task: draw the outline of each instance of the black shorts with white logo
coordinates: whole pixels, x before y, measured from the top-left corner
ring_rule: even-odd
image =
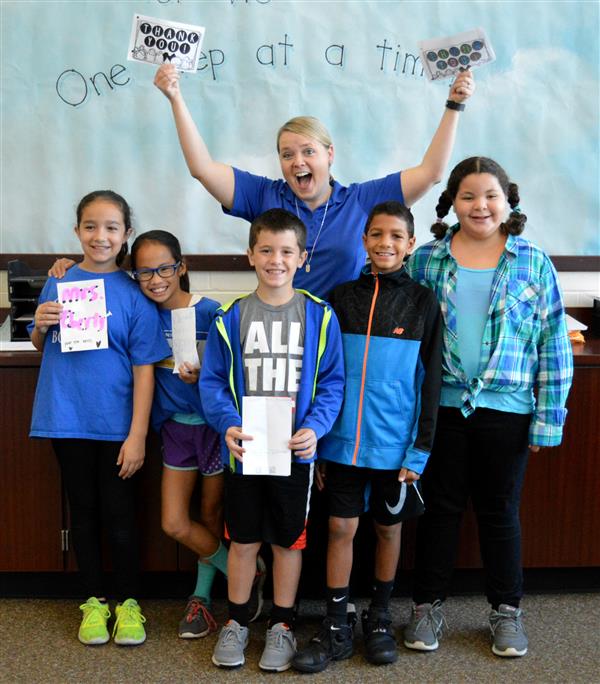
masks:
[[[376,522],[384,526],[396,525],[402,518],[401,511],[403,502],[401,495],[401,483],[397,480],[400,468],[392,470],[384,470],[358,467],[326,461],[326,492],[328,493],[329,515],[342,518],[355,518],[369,509]]]

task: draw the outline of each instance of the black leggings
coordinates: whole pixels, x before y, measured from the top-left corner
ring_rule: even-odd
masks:
[[[415,603],[431,603],[437,599],[445,600],[457,552],[462,515],[470,497],[478,524],[480,550],[486,578],[486,596],[494,608],[503,603],[518,607],[522,596],[521,533],[519,514],[521,494],[528,458],[528,432],[531,416],[479,408],[468,418],[464,418],[458,408],[440,407],[434,444],[422,481],[426,512],[419,520],[417,532],[415,586],[413,596]]]
[[[106,534],[109,542],[116,582],[117,600],[121,601],[139,595],[139,544],[136,515],[134,478],[123,479],[118,476],[119,468],[116,463],[122,442],[79,439],[53,439],[52,444],[61,468],[62,476],[69,503],[73,544],[83,585],[85,596],[105,597],[101,547],[103,530]]]

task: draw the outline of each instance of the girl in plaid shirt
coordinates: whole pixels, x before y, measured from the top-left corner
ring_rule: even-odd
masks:
[[[419,650],[436,650],[444,621],[442,608],[454,563],[462,514],[470,497],[477,517],[481,555],[486,575],[486,595],[491,606],[490,621],[493,653],[499,656],[523,656],[528,647],[519,604],[523,593],[519,511],[521,491],[529,452],[560,444],[566,413],[565,404],[572,378],[572,355],[556,273],[548,256],[521,236],[527,217],[520,211],[518,188],[495,161],[482,157],[472,157],[456,165],[436,208],[438,219],[431,229],[437,239],[419,248],[411,257],[406,268],[414,280],[435,290],[444,317],[443,382],[435,441],[422,481],[427,511],[419,521],[413,611],[404,635],[406,647]],[[459,222],[450,228],[443,220],[452,206]]]

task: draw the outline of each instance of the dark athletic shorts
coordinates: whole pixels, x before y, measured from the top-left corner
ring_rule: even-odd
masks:
[[[389,526],[399,523],[401,518],[400,511],[394,515],[394,508],[398,506],[400,500],[401,484],[398,480],[399,469],[389,470],[382,470],[352,466],[326,461],[326,489],[329,505],[329,515],[342,518],[353,518],[359,516],[368,509],[377,523],[384,526]]]
[[[206,424],[194,425],[181,423],[168,419],[161,428],[161,435],[163,447],[163,465],[168,469],[198,471],[205,476],[220,474],[223,470],[219,434]]]
[[[290,476],[266,476],[237,474],[225,468],[225,498],[224,513],[226,532],[226,537],[237,543],[250,543],[263,542],[293,549],[303,549],[306,545],[306,522],[308,517],[311,487],[313,481],[314,463],[292,463]]]

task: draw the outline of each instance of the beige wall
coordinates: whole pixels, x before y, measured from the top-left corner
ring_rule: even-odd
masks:
[[[213,298],[221,303],[227,302],[238,294],[253,290],[256,286],[256,278],[252,272],[191,272],[191,290],[205,296]],[[561,272],[559,276],[567,306],[592,307],[592,296],[600,297],[600,273],[592,272]],[[8,296],[7,275],[6,271],[0,271],[0,308],[9,308]]]

